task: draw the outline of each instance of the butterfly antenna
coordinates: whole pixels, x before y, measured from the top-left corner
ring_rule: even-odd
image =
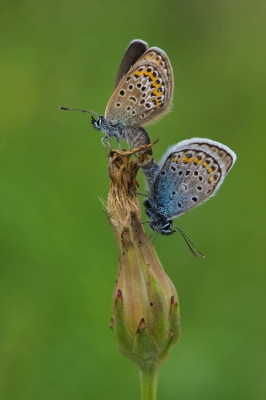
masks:
[[[198,255],[196,254],[197,252],[204,260],[205,258],[205,257],[195,246],[182,229],[174,225],[173,225],[181,234],[188,246],[190,250],[195,257]],[[194,248],[195,250],[194,252]]]
[[[61,107],[60,105],[59,109],[64,110],[70,110],[79,111],[84,113],[88,113],[96,115],[98,118],[99,116],[100,115],[95,112],[91,110],[85,110],[81,109],[71,108]]]

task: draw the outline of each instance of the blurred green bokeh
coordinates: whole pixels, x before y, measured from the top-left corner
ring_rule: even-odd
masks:
[[[102,114],[112,91],[117,69],[128,43],[135,38],[140,38],[166,51],[173,66],[175,78],[175,92],[173,112],[147,129],[152,140],[161,139],[154,149],[155,158],[159,160],[168,145],[190,137],[205,137],[225,143],[237,153],[238,160],[216,197],[206,204],[179,218],[177,222],[206,257],[205,261],[192,256],[180,235],[156,238],[156,247],[164,267],[176,286],[180,297],[182,320],[182,338],[163,367],[159,378],[158,400],[260,400],[265,398],[265,368],[264,362],[265,340],[265,211],[264,196],[265,174],[262,165],[265,154],[265,1],[203,0],[150,1],[9,1],[1,1],[1,331],[1,400],[126,400],[140,399],[137,369],[117,352],[112,332],[107,328],[111,315],[111,297],[117,270],[117,251],[111,229],[97,196],[107,197],[109,183],[106,166],[106,154],[100,142],[102,135],[92,129],[89,114],[59,112],[58,106],[88,108]],[[144,183],[140,172],[139,181],[143,191]]]

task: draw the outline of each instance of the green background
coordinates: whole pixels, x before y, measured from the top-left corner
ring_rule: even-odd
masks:
[[[262,167],[265,156],[264,140],[265,136],[265,2],[261,1],[35,1],[1,1],[1,331],[1,400],[128,400],[139,399],[139,386],[137,370],[133,364],[116,351],[113,333],[108,328],[111,315],[111,297],[117,270],[117,250],[111,229],[97,196],[107,197],[109,184],[105,151],[100,142],[102,135],[91,127],[89,114],[58,111],[58,106],[87,108],[103,114],[112,91],[117,69],[126,48],[132,39],[139,38],[166,51],[171,61],[175,77],[174,111],[147,129],[152,140],[161,139],[154,149],[155,158],[159,159],[169,145],[191,137],[205,137],[225,143],[237,153],[238,160],[216,197],[203,206],[183,215],[176,222],[206,256],[205,260],[193,257],[179,233],[169,237],[158,237],[155,244],[163,266],[177,287],[180,298],[182,321],[182,337],[161,369],[158,391],[158,400],[259,400],[265,398],[265,370],[264,357],[265,323],[264,268],[265,256],[264,195],[265,171]],[[140,172],[139,180],[143,191],[144,183]]]

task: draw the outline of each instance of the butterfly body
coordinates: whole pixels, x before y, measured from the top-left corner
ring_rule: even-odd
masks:
[[[144,202],[145,210],[149,218],[150,227],[153,231],[168,235],[174,232],[172,228],[173,220],[187,211],[202,203],[214,195],[222,183],[226,175],[232,167],[236,159],[235,153],[226,146],[208,139],[193,138],[189,140],[185,140],[169,148],[159,164],[152,159],[142,168],[147,180],[149,194]]]
[[[137,147],[151,143],[148,134],[143,126],[154,122],[159,118],[170,111],[172,103],[174,86],[174,78],[170,60],[164,51],[157,47],[153,47],[149,48],[147,43],[137,38],[130,43],[122,60],[119,67],[115,82],[114,91],[107,104],[104,116],[99,116],[95,111],[60,107],[59,108],[65,110],[75,110],[92,114],[97,115],[97,119],[92,117],[92,123],[95,129],[103,132],[102,144],[106,147],[104,143],[106,140],[111,148],[112,147],[110,138],[114,137],[118,143],[123,140],[127,141],[130,146]],[[152,155],[151,147],[145,151]]]
[[[107,119],[103,116],[99,116],[97,120],[92,116],[92,124],[96,130],[99,130],[103,132],[105,136],[101,140],[104,145],[103,141],[108,141],[110,144],[110,137],[113,136],[115,137],[118,143],[123,140],[126,140],[134,148],[139,146],[146,145],[150,144],[150,140],[148,134],[145,129],[140,126],[130,126],[126,128],[124,126],[120,121],[112,123],[111,121]],[[152,154],[151,149],[147,149],[148,154]]]

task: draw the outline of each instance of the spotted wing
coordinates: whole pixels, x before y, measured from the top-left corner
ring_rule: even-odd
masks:
[[[215,194],[222,183],[226,175],[232,167],[236,159],[235,153],[230,149],[224,145],[207,139],[195,139],[183,141],[171,147],[166,153],[160,163],[160,169],[157,174],[152,186],[149,197],[156,206],[157,211],[167,218],[171,219],[180,215],[190,209],[200,204]]]
[[[105,117],[113,123],[119,123],[124,127],[139,125],[143,126],[154,121],[170,110],[172,102],[174,81],[172,68],[169,60],[166,54],[160,49],[156,47],[150,47],[133,66],[120,81],[109,101],[106,108]]]
[[[131,42],[128,47],[119,67],[115,82],[115,86],[114,89],[117,87],[122,78],[129,70],[148,49],[148,43],[138,39],[136,39]]]

